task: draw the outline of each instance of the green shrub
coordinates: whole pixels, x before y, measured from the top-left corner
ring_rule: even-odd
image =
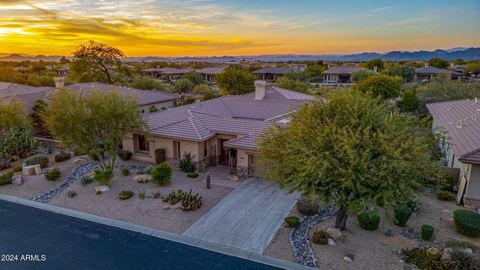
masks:
[[[121,170],[123,176],[127,176],[130,175],[130,171],[129,167],[122,167]]]
[[[455,249],[456,248],[463,249],[470,248],[475,253],[480,253],[480,245],[476,245],[472,243],[465,241],[463,241],[450,239],[446,241],[445,246],[451,248]]]
[[[432,237],[434,232],[434,227],[433,227],[429,225],[422,225],[421,230],[421,235],[422,239],[427,241],[431,240]]]
[[[47,156],[42,154],[38,154],[30,157],[24,160],[24,162],[27,166],[39,164],[41,168],[45,168],[48,166],[49,162],[49,160]]]
[[[447,191],[454,192],[454,189],[456,185],[456,180],[454,176],[450,174],[442,174],[440,180],[440,190],[443,191]]]
[[[58,162],[59,163],[70,159],[71,157],[70,153],[62,152],[57,154],[56,154],[54,158],[55,158],[55,162]]]
[[[118,154],[121,160],[122,159],[124,161],[130,160],[131,156],[132,156],[132,152],[130,151],[124,150],[120,150]]]
[[[471,237],[480,237],[480,214],[475,212],[463,209],[459,209],[455,211],[453,216],[455,225],[458,232],[464,235]]]
[[[420,207],[421,203],[417,198],[409,198],[405,200],[400,204],[403,204],[409,208],[412,212],[416,212]]]
[[[113,171],[111,168],[107,168],[103,170],[95,170],[94,173],[94,179],[95,181],[104,185],[108,185],[109,182],[113,176]]]
[[[440,250],[436,248],[432,247],[431,247],[427,249],[426,252],[427,257],[431,259],[436,260],[440,258],[441,254]]]
[[[122,200],[126,200],[134,196],[134,192],[132,191],[121,191],[118,195],[119,199]]]
[[[182,199],[183,193],[181,189],[180,189],[176,191],[172,191],[165,196],[162,197],[162,201],[170,204],[173,205],[180,201]]]
[[[443,201],[452,201],[456,199],[455,195],[451,193],[448,191],[440,191],[438,192],[437,193],[437,199]]]
[[[202,198],[198,193],[194,194],[192,194],[192,190],[190,188],[189,192],[187,192],[183,193],[181,197],[182,207],[182,211],[191,211],[199,209],[202,205]]]
[[[192,172],[188,173],[187,172],[187,177],[190,178],[197,178],[199,176],[198,173]]]
[[[409,219],[412,214],[412,210],[407,206],[403,204],[399,204],[394,207],[394,213],[395,219],[394,223],[399,226],[405,227]]]
[[[437,258],[437,259],[430,258],[427,254],[427,250],[423,248],[415,248],[408,250],[404,250],[405,258],[405,262],[416,265],[417,269],[441,270],[448,270],[448,263],[444,262],[443,262]]]
[[[155,160],[157,164],[158,164],[162,163],[166,161],[166,149],[164,148],[159,148],[155,150]]]
[[[9,171],[0,176],[0,186],[1,186],[13,183],[12,182],[12,180],[14,173],[12,170]]]
[[[412,112],[417,110],[419,107],[419,99],[415,94],[413,91],[406,91],[402,96],[402,100],[401,100],[397,102],[397,106],[400,110],[408,112]]]
[[[480,255],[476,254],[471,254],[466,252],[462,250],[454,250],[451,255],[450,265],[450,269],[448,270],[479,270],[480,268]]]
[[[58,167],[54,167],[53,169],[45,171],[44,175],[46,180],[50,181],[54,181],[61,177],[62,172],[61,171]]]
[[[173,173],[173,169],[172,168],[168,163],[164,162],[154,167],[152,171],[152,181],[157,184],[162,185],[162,186],[170,183],[170,179]]]
[[[285,225],[288,228],[295,228],[299,227],[301,223],[298,217],[294,216],[289,216],[284,219]]]
[[[303,197],[298,200],[298,201],[296,205],[297,209],[302,215],[307,216],[312,216],[318,214],[318,213],[320,209],[320,205],[316,200],[312,198]]]
[[[38,142],[34,137],[33,133],[31,129],[25,129],[11,128],[6,131],[5,134],[2,134],[2,138],[0,141],[0,158],[8,158],[12,156],[17,156],[23,158],[27,156],[37,148]]]
[[[87,153],[87,152],[78,147],[77,147],[75,148],[74,149],[74,154],[75,156],[79,156],[86,155]]]
[[[138,194],[139,198],[142,200],[144,200],[146,196],[146,192],[144,188],[143,190],[140,190]]]
[[[88,175],[83,175],[80,179],[81,184],[84,186],[86,186],[88,184],[92,183],[94,180],[92,176]]]
[[[186,153],[185,151],[183,159],[180,160],[180,167],[181,171],[188,173],[191,173],[195,171],[195,166],[193,163],[193,155],[192,157],[191,153]]]
[[[372,231],[377,229],[380,222],[380,217],[376,212],[372,211],[370,212],[364,212],[360,213],[357,215],[357,219],[361,228],[367,230]]]
[[[315,244],[325,245],[328,244],[328,235],[326,231],[322,229],[320,230],[314,231],[312,235],[311,241]]]

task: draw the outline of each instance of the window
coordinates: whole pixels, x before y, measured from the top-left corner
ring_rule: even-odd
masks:
[[[203,151],[204,155],[202,156],[206,157],[207,156],[208,148],[208,144],[206,140],[204,143],[204,153]]]
[[[138,140],[138,150],[142,152],[148,152],[149,150],[149,144],[144,135],[140,135],[140,134],[137,136]]]

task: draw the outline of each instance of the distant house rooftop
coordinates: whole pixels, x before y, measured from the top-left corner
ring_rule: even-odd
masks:
[[[322,74],[327,75],[350,75],[355,72],[360,70],[362,68],[360,68],[356,66],[332,66],[327,70],[323,72],[322,73]]]
[[[80,83],[68,85],[65,88],[73,90],[87,91],[95,89],[99,89],[105,91],[117,90],[122,92],[126,94],[134,95],[137,99],[138,105],[143,106],[162,102],[173,101],[177,99],[176,95],[164,92],[151,90],[143,90],[121,86],[117,86],[96,82],[92,82],[88,83]]]
[[[142,72],[149,73],[158,73],[168,75],[175,75],[186,74],[191,72],[195,70],[188,68],[176,68],[166,67],[164,68],[154,68],[146,69],[142,70]]]
[[[415,73],[423,75],[434,74],[434,75],[439,74],[451,73],[452,72],[451,70],[438,68],[431,66],[428,66],[424,67],[415,69]]]
[[[251,73],[255,74],[279,74],[283,75],[293,70],[289,67],[270,67],[268,68],[264,68],[256,70]]]
[[[427,107],[431,114],[437,126],[445,130],[447,136],[451,141],[451,145],[455,154],[460,157],[459,160],[463,162],[474,163],[480,163],[480,101],[476,102],[473,100],[462,100],[432,103],[427,104]]]

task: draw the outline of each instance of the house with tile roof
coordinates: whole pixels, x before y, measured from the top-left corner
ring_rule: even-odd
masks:
[[[65,85],[62,77],[55,78],[56,87],[37,87],[0,82],[0,101],[5,102],[9,102],[14,98],[18,100],[24,104],[28,113],[33,113],[33,106],[37,100],[42,100],[47,101],[53,92],[57,89],[65,87],[66,89],[86,93],[95,89],[105,91],[118,91],[126,95],[132,95],[136,97],[139,106],[139,110],[142,114],[147,113],[153,110],[160,110],[170,108],[174,106],[178,97],[174,94],[158,91],[143,90],[132,88],[105,84],[96,82],[71,84],[66,86]]]
[[[362,69],[356,66],[333,66],[326,70],[327,71],[322,72],[323,79],[323,83],[339,84],[340,83],[352,83],[352,74],[357,71],[361,70]]]
[[[308,95],[272,86],[267,86],[265,81],[255,81],[255,91],[242,95],[231,95],[186,105],[151,114],[144,117],[150,130],[146,133],[131,132],[123,141],[123,149],[133,152],[133,159],[150,162],[154,162],[156,149],[164,149],[166,159],[170,162],[175,164],[187,153],[191,154],[197,166],[213,166],[220,164],[230,166],[231,172],[241,176],[263,176],[263,170],[257,161],[258,153],[258,136],[269,127],[278,124],[288,123],[289,115],[301,106],[314,100],[313,96]]]
[[[252,73],[256,75],[258,80],[273,81],[275,81],[279,79],[290,72],[298,72],[305,71],[306,67],[305,65],[299,65],[293,64],[288,66],[282,67],[268,67],[259,69],[252,72]]]
[[[462,75],[457,72],[447,69],[443,69],[434,67],[427,64],[426,63],[425,67],[415,69],[415,80],[418,81],[425,81],[427,82],[432,80],[441,76],[444,76],[449,79],[456,78],[460,77]]]
[[[441,134],[440,147],[444,155],[448,167],[458,169],[458,186],[457,203],[476,208],[480,206],[480,100],[476,98],[473,100],[461,100],[433,103],[427,104],[428,109],[433,118],[433,127],[434,131]]]

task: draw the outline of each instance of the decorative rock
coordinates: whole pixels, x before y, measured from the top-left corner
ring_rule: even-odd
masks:
[[[22,185],[24,183],[24,179],[22,174],[20,173],[15,173],[12,178],[12,184],[17,185]]]
[[[344,256],[344,258],[343,258],[346,262],[351,263],[353,262],[352,258],[348,257],[349,256]]]
[[[84,157],[78,157],[74,159],[73,162],[74,164],[78,164],[86,162],[88,160]]]
[[[403,270],[415,270],[417,269],[415,265],[411,264],[404,264]]]
[[[229,178],[230,181],[239,181],[239,177],[236,175],[230,175]]]
[[[97,186],[99,187],[95,187],[95,192],[103,192],[101,193],[109,191],[109,187],[107,186]]]
[[[390,237],[393,236],[393,230],[390,228],[386,228],[384,232],[385,235]]]
[[[135,181],[139,183],[145,183],[151,181],[153,179],[151,175],[145,174],[141,174],[136,176],[132,179]]]
[[[301,224],[299,227],[292,230],[289,236],[289,238],[293,251],[296,262],[302,265],[313,267],[317,266],[317,262],[309,240],[309,232],[310,228],[319,223],[335,215],[336,211],[334,207],[330,208],[324,208],[320,209],[319,213],[313,216],[307,216],[300,218]]]
[[[327,228],[326,232],[327,232],[328,237],[334,240],[338,240],[343,238],[343,235],[339,229],[333,228]]]
[[[444,262],[449,262],[451,259],[452,254],[453,250],[452,248],[444,248],[441,256],[441,260]]]
[[[421,238],[418,232],[413,229],[402,228],[400,232],[401,235],[411,240],[421,240]]]
[[[80,166],[73,168],[72,173],[62,185],[41,195],[37,196],[36,196],[31,200],[38,202],[46,203],[71,185],[71,184],[82,176],[91,173],[97,165],[97,162],[87,162],[87,163],[79,165]]]
[[[336,246],[336,244],[335,240],[334,240],[330,238],[328,238],[328,245],[331,246]]]
[[[37,175],[41,174],[41,169],[40,164],[33,164],[35,165],[24,166],[22,169],[23,174],[28,176],[29,175]]]
[[[470,248],[466,248],[462,250],[464,251],[464,252],[468,254],[473,254],[473,250]]]

